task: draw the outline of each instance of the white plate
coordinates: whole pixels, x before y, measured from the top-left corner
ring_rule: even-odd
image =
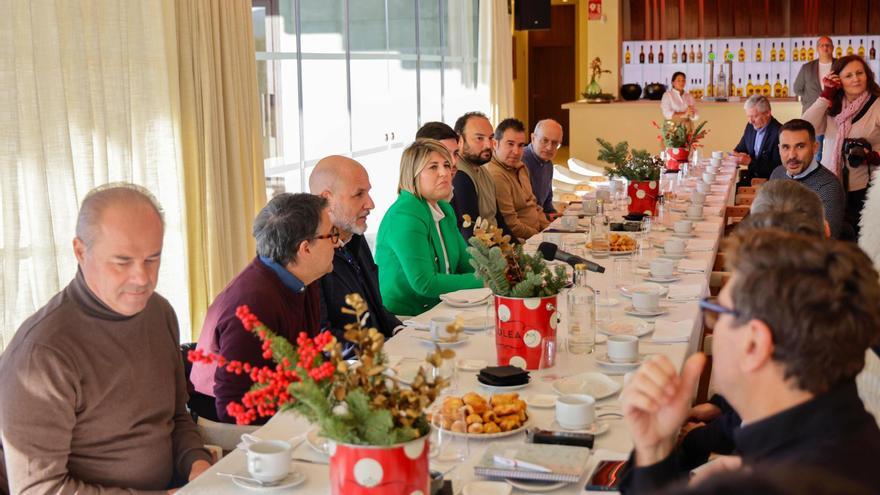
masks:
[[[655,277],[650,275],[643,277],[643,280],[649,282],[665,284],[670,283],[676,282],[682,279],[680,277],[675,275],[667,277]]]
[[[602,297],[597,300],[596,304],[600,306],[606,307],[610,307],[615,306],[619,304],[619,300],[615,298],[608,298]]]
[[[509,495],[512,490],[512,486],[499,481],[484,481],[471,481],[464,486],[461,495]]]
[[[469,316],[471,317],[462,318],[462,330],[469,332],[477,332],[492,328],[494,328],[494,322],[490,319],[487,323],[487,318],[484,316]]]
[[[668,288],[659,284],[648,282],[644,282],[642,283],[630,284],[622,286],[619,289],[622,295],[628,298],[632,298],[632,291],[637,290],[652,290],[658,294],[661,297],[665,296],[668,292]]]
[[[638,310],[630,305],[625,308],[625,313],[628,315],[642,317],[654,317],[666,314],[669,312],[662,306],[651,311]]]
[[[233,483],[243,488],[261,492],[269,492],[294,487],[302,483],[306,480],[305,474],[299,471],[293,471],[286,476],[281,482],[270,486],[261,485],[254,481],[250,481],[246,479],[236,477],[232,478]],[[248,473],[241,476],[250,476]]]
[[[513,487],[525,492],[544,493],[564,487],[570,483],[563,482],[531,480],[506,478],[505,481]]]
[[[594,421],[593,424],[586,428],[567,428],[558,423],[558,421],[554,420],[551,426],[551,430],[581,433],[587,433],[596,436],[606,433],[609,430],[610,426],[609,422],[598,420]]]
[[[687,254],[681,253],[682,254],[678,254],[660,253],[659,257],[672,260],[679,260],[687,258]]]
[[[308,433],[306,437],[306,442],[312,449],[318,453],[325,455],[329,455],[329,452],[326,438],[320,436],[318,428],[312,428]]]
[[[529,383],[522,384],[518,385],[504,386],[495,386],[483,383],[478,380],[476,381],[480,386],[485,388],[493,392],[502,393],[519,390],[523,389],[529,386]]]
[[[557,396],[550,394],[536,394],[524,399],[529,407],[538,408],[551,408],[555,407]]]
[[[673,232],[671,235],[676,237],[685,238],[691,238],[696,237],[696,234],[692,232],[690,233],[685,233],[687,234]]]
[[[524,432],[529,425],[531,418],[527,418],[525,422],[520,427],[513,430],[494,433],[465,433],[442,429],[443,433],[459,437],[465,437],[469,439],[492,439],[510,436]],[[435,429],[440,429],[435,425],[431,425]]]
[[[441,348],[451,347],[460,345],[468,341],[469,336],[465,334],[459,334],[458,340],[454,341],[445,341],[435,340],[430,337],[415,336],[415,338],[423,343],[431,345],[436,345]]]
[[[475,359],[461,359],[457,361],[457,367],[462,370],[469,371],[479,371],[489,365],[485,360]]]
[[[605,375],[598,372],[587,372],[556,380],[551,384],[554,391],[561,395],[574,394],[585,394],[593,396],[596,400],[600,400],[612,396],[620,391],[621,387],[619,383]]]
[[[652,324],[639,319],[631,318],[614,321],[608,325],[608,328],[600,329],[599,333],[606,335],[632,335],[638,337],[646,335],[652,332],[654,329]]]
[[[638,361],[630,363],[621,363],[613,362],[608,359],[606,354],[602,353],[596,357],[596,361],[599,367],[609,373],[616,374],[621,374],[638,369],[638,368],[649,356],[645,354],[640,354]]]

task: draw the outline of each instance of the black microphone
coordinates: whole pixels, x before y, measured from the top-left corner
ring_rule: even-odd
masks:
[[[605,269],[603,266],[575,255],[559,250],[556,244],[548,242],[542,242],[538,247],[538,251],[541,253],[545,260],[559,260],[574,266],[577,264],[585,264],[588,270],[593,272],[604,273]]]

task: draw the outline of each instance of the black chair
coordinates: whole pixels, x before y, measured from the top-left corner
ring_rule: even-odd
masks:
[[[200,393],[195,390],[190,378],[192,368],[192,364],[187,358],[188,352],[195,349],[197,344],[193,342],[180,345],[181,357],[183,362],[189,397],[187,405],[190,412],[195,422],[200,417],[213,421],[219,422],[214,399],[213,397]]]

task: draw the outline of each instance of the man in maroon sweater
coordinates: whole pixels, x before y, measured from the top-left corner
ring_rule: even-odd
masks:
[[[309,194],[282,194],[272,199],[256,217],[253,230],[257,245],[257,256],[217,297],[208,310],[197,348],[258,366],[274,366],[273,361],[263,358],[260,340],[245,329],[234,313],[238,306],[246,305],[267,327],[293,342],[300,331],[315,336],[320,329],[320,286],[317,279],[332,271],[334,251],[340,234],[329,218],[326,199]],[[191,380],[197,392],[214,397],[218,418],[224,422],[236,422],[226,409],[230,402],[239,402],[252,385],[250,377],[227,372],[224,368],[202,363],[194,363]]]

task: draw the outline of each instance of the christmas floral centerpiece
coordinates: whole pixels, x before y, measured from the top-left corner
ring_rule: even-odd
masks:
[[[614,166],[607,169],[609,175],[628,179],[627,192],[628,213],[633,214],[654,214],[659,193],[659,181],[663,168],[663,162],[659,157],[650,155],[646,150],[630,149],[628,143],[624,141],[613,145],[607,141],[597,137],[600,148],[597,158]]]
[[[377,462],[416,463],[412,469],[394,472],[395,476],[403,472],[416,475],[404,484],[418,490],[427,487],[427,457],[426,436],[431,427],[424,412],[448,383],[447,379],[438,376],[429,380],[425,368],[420,368],[412,382],[405,385],[389,370],[387,358],[383,350],[385,338],[377,329],[364,327],[368,316],[366,303],[359,294],[350,294],[342,311],[355,317],[355,322],[346,325],[344,336],[353,346],[357,361],[343,360],[341,344],[327,330],[312,338],[302,331],[293,344],[265,326],[245,305],[237,308],[236,315],[246,329],[261,340],[264,358],[274,360],[275,367],[259,367],[196,350],[189,353],[189,361],[215,362],[231,373],[248,375],[255,383],[239,403],[230,403],[226,411],[240,424],[248,424],[261,417],[269,417],[279,411],[292,410],[309,420],[331,444],[331,486],[334,493],[372,493],[391,488],[387,483],[401,483],[383,476],[380,465],[377,482],[375,464],[365,471],[350,470],[348,464],[368,456]],[[439,367],[442,361],[454,357],[453,351],[436,349],[425,358],[428,364]],[[386,446],[391,451],[397,447],[404,459],[392,453],[380,456],[374,448]],[[461,331],[460,324],[454,323],[448,330],[453,333]],[[370,450],[370,455],[357,451],[358,445]],[[364,479],[351,479],[366,472],[370,475]]]
[[[667,158],[666,167],[669,172],[677,172],[680,168],[680,166],[688,161],[691,150],[697,147],[700,140],[706,135],[708,131],[704,129],[706,121],[699,123],[695,129],[690,121],[685,121],[677,122],[669,120],[664,120],[662,127],[658,126],[655,121],[651,123],[661,132],[658,138],[663,144]]]
[[[499,365],[514,365],[529,369],[537,369],[542,360],[546,366],[552,366],[554,357],[553,348],[547,349],[547,342],[555,342],[555,332],[557,321],[557,294],[568,282],[568,276],[563,266],[549,267],[539,252],[531,255],[524,252],[522,245],[511,244],[509,236],[505,235],[498,227],[489,225],[486,220],[478,218],[475,225],[474,234],[469,240],[468,250],[475,272],[493,292],[495,307],[496,347]],[[466,226],[470,226],[470,218],[465,217]]]

